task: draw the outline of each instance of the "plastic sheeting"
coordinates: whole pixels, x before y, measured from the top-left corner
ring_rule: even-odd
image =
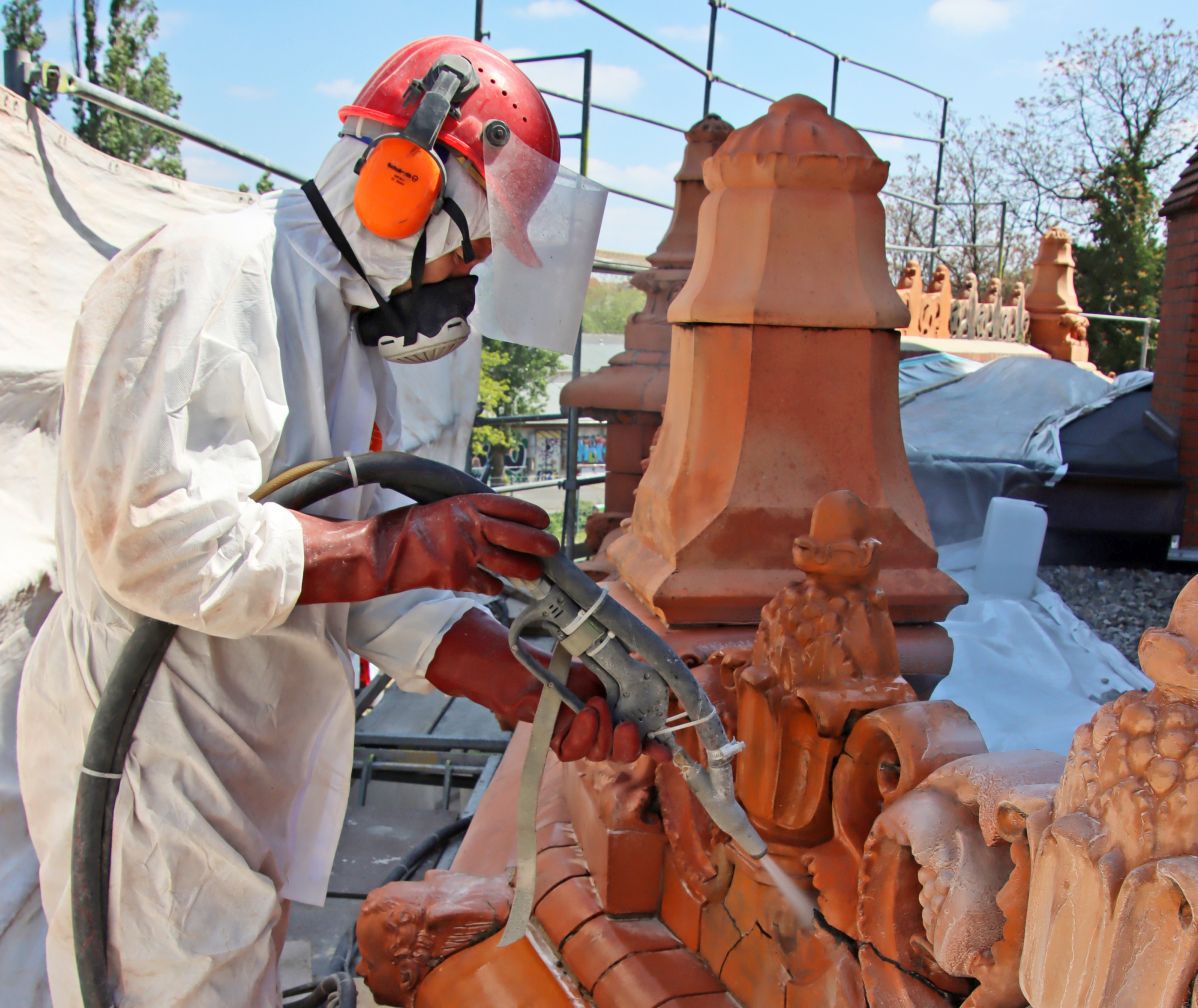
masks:
[[[1130,372],[1112,381],[1069,363],[1045,359],[1005,358],[982,364],[939,352],[900,362],[900,394],[902,430],[914,479],[925,502],[934,539],[940,545],[962,542],[981,535],[988,503],[993,496],[1027,496],[1036,487],[1055,483],[1066,474],[1069,465],[1062,448],[1062,430],[1069,424],[1153,383],[1151,372]]]
[[[941,549],[940,565],[970,593],[970,601],[952,611],[943,624],[954,642],[954,658],[949,676],[934,690],[933,699],[952,700],[970,712],[992,752],[1032,748],[1067,753],[1076,728],[1089,720],[1098,706],[1126,690],[1150,688],[1151,682],[1116,649],[1098,638],[1046,584],[1039,580],[1031,599],[1010,599],[983,595],[974,589],[974,570],[980,543],[976,540]]]
[[[1046,359],[1004,358],[989,363],[953,381],[929,386],[908,399],[901,411],[903,432],[908,451],[931,457],[1017,462],[1047,472],[1058,472],[1063,462],[1059,432],[1064,425],[1113,401],[1120,396],[1152,383],[1151,372],[1132,372],[1121,376],[1113,382],[1070,363]]]

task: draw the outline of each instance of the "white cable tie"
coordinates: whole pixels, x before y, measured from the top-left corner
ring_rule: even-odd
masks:
[[[351,453],[347,451],[343,453],[348,465],[353,487],[356,488],[360,485],[357,471],[355,463]]]
[[[565,627],[561,631],[564,637],[568,637],[572,635],[594,614],[607,598],[609,589],[603,588],[595,602],[586,610],[581,612]]]
[[[95,778],[113,780],[121,780],[123,775],[120,773],[112,773],[97,771],[85,766],[81,766],[81,772],[86,775]]]
[[[593,657],[615,638],[614,631],[608,630],[606,634],[584,652],[588,656]]]
[[[649,733],[650,737],[655,738],[665,735],[677,733],[682,730],[700,725],[710,720],[715,717],[717,712],[714,707],[709,713],[703,717],[680,724],[670,726],[668,722],[674,718],[667,719],[667,726],[655,731]]]

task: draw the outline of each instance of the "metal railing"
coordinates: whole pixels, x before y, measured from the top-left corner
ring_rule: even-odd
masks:
[[[933,145],[937,150],[932,201],[928,202],[896,191],[884,190],[883,195],[924,207],[933,213],[927,245],[911,246],[888,245],[888,250],[917,252],[926,255],[926,272],[931,275],[934,262],[949,245],[938,241],[943,209],[954,204],[941,200],[950,96],[897,73],[844,54],[723,0],[702,0],[710,9],[705,65],[701,65],[653,36],[607,10],[593,0],[574,0],[578,5],[637,39],[691,72],[703,78],[703,116],[710,112],[713,86],[719,85],[765,101],[774,101],[772,96],[721,75],[715,70],[715,51],[719,10],[812,49],[830,58],[832,62],[828,107],[831,115],[836,116],[842,66],[850,66],[883,77],[935,99],[939,104],[939,129],[937,135],[930,135],[854,125],[862,133],[903,139]],[[684,127],[625,109],[591,102],[589,108],[677,133],[685,133]],[[995,200],[968,205],[1002,207],[997,247],[998,276],[1003,276],[1005,261],[1006,201]],[[609,187],[613,195],[666,209],[673,209],[672,205],[645,195]],[[490,33],[483,30],[484,0],[475,0],[475,39],[487,38]],[[567,102],[583,103],[581,98],[559,91],[541,88],[543,94]],[[952,243],[975,248],[996,248],[995,243]]]
[[[1079,312],[1082,317],[1093,320],[1140,324],[1142,328],[1140,343],[1140,359],[1139,366],[1141,370],[1146,370],[1150,345],[1152,327],[1159,325],[1159,319],[1152,317],[1129,316],[1084,312]]]

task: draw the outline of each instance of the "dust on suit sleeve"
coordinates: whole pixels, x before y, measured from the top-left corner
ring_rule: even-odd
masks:
[[[277,343],[260,338],[276,331],[276,310],[261,263],[253,256],[232,265],[217,255],[175,256],[151,237],[119,257],[86,299],[67,368],[62,464],[81,534],[101,587],[116,601],[133,611],[216,636],[237,638],[279,626],[294,608],[303,574],[303,540],[298,521],[282,507],[250,501],[248,494],[265,480],[287,411]]]

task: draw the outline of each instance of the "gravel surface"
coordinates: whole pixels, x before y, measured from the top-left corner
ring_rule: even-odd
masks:
[[[1175,597],[1195,572],[1177,572],[1132,568],[1104,568],[1089,566],[1048,566],[1040,568],[1039,575],[1098,636],[1115,647],[1138,667],[1137,649],[1140,637],[1147,627],[1166,625]]]

